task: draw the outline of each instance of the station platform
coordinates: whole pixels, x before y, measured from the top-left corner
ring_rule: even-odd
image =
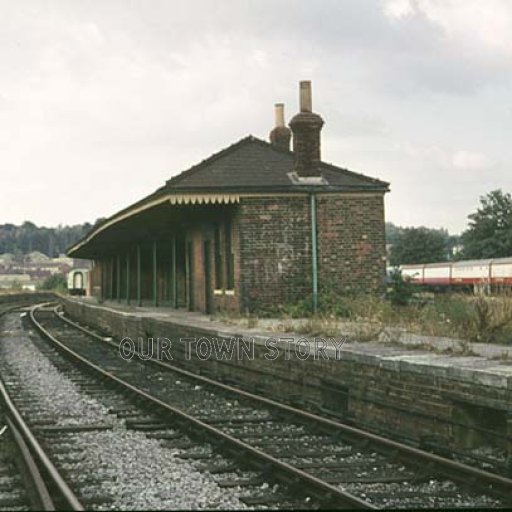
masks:
[[[338,345],[339,351],[344,353],[359,354],[363,360],[367,356],[377,357],[387,366],[394,366],[392,362],[431,367],[433,371],[460,368],[460,376],[466,372],[471,381],[479,381],[487,385],[493,385],[512,389],[512,346],[482,343],[465,342],[462,349],[462,340],[444,337],[427,336],[390,329],[380,334],[378,340],[361,342],[353,339],[350,329],[341,329],[336,338],[344,341],[343,345]],[[243,326],[243,320],[224,321],[220,317],[168,307],[132,306],[115,301],[105,301],[101,304],[94,298],[78,298],[73,300],[83,302],[93,307],[98,307],[141,319],[145,318],[182,325],[191,328],[197,327],[223,338],[234,337],[252,338],[260,342],[271,338],[278,338],[308,339],[314,346],[314,339],[323,336],[313,337],[289,331],[279,331],[280,320],[272,319],[258,319],[256,327]],[[337,347],[325,347],[327,351]]]
[[[421,446],[432,445],[466,453],[480,452],[499,453],[503,460],[512,458],[512,350],[504,345],[465,344],[471,355],[456,353],[461,342],[446,338],[432,338],[401,333],[394,342],[392,332],[385,334],[386,341],[358,342],[351,339],[350,333],[342,333],[326,346],[316,342],[323,337],[307,338],[302,334],[277,331],[277,321],[259,319],[255,327],[247,327],[247,320],[237,322],[198,313],[164,307],[135,307],[113,301],[99,303],[93,299],[61,296],[65,311],[73,318],[106,331],[121,339],[127,337],[134,339],[165,338],[172,341],[174,364],[279,400],[337,416],[351,423]],[[226,357],[216,351],[218,344],[204,354],[197,350],[186,352],[181,340],[202,340],[250,339],[254,345],[252,357]]]

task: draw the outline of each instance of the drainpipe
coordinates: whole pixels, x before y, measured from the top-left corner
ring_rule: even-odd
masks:
[[[311,227],[311,239],[312,261],[312,284],[313,306],[313,312],[316,313],[318,308],[318,272],[317,249],[317,232],[316,209],[316,197],[313,192],[310,196]]]

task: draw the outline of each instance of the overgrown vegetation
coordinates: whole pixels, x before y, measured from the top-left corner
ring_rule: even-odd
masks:
[[[53,274],[44,280],[38,288],[38,289],[43,290],[49,290],[64,293],[67,291],[67,285],[66,278],[61,274]]]
[[[390,281],[387,293],[387,298],[393,305],[400,306],[404,306],[410,303],[414,296],[416,288],[411,281],[403,276],[401,270],[396,266],[389,274]]]
[[[355,294],[342,296],[331,293],[320,296],[318,313],[312,314],[309,299],[282,308],[271,320],[267,311],[232,318],[225,315],[219,319],[248,327],[300,334],[310,336],[322,336],[333,337],[347,335],[353,341],[396,341],[406,332],[421,335],[454,338],[459,340],[456,353],[471,355],[470,342],[512,344],[512,295],[504,294],[497,296],[476,296],[464,294],[444,294],[436,295],[418,292],[398,274],[385,296]]]

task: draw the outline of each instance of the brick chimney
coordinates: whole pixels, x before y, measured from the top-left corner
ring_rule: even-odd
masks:
[[[275,103],[275,126],[270,133],[269,136],[271,144],[282,149],[289,150],[290,146],[291,132],[289,128],[285,126],[284,117],[284,103]]]
[[[323,119],[317,114],[312,112],[312,104],[311,81],[300,81],[300,112],[292,118],[289,125],[293,133],[293,151],[295,154],[295,171],[299,177],[315,177],[320,176],[319,162],[321,158],[320,153],[320,132],[324,123]]]

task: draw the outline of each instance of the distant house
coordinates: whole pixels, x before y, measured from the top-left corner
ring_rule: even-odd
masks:
[[[35,286],[28,274],[0,274],[0,288],[7,289],[17,287],[24,289],[32,290],[35,289]]]
[[[14,260],[14,254],[10,253],[2,253],[4,254],[0,254],[0,264],[6,266],[11,264]]]
[[[36,285],[41,284],[44,280],[53,275],[60,274],[64,276],[74,267],[84,267],[84,262],[80,260],[76,260],[62,255],[58,258],[51,258],[38,251],[33,251],[27,254],[15,256],[7,253],[0,256],[0,279],[5,276],[5,287],[11,287],[12,275],[23,276],[22,280],[24,289],[29,289],[35,289]],[[25,281],[26,277],[30,280],[31,284],[29,288]],[[16,285],[21,284],[15,278]]]
[[[32,251],[25,256],[25,261],[28,263],[43,263],[50,262],[51,258],[45,254],[38,251]]]
[[[384,195],[388,190],[388,183],[320,161],[320,134],[324,121],[319,115],[312,112],[310,83],[301,82],[301,111],[290,120],[291,132],[285,125],[282,104],[276,105],[276,125],[270,134],[270,143],[248,136],[167,181],[161,188],[98,225],[68,251],[68,256],[93,259],[96,264],[91,274],[93,293],[106,299],[115,299],[138,304],[168,305],[206,312],[221,310],[250,311],[311,298],[315,302],[319,292],[376,291],[382,288],[385,277]],[[293,152],[288,148],[293,131]]]

